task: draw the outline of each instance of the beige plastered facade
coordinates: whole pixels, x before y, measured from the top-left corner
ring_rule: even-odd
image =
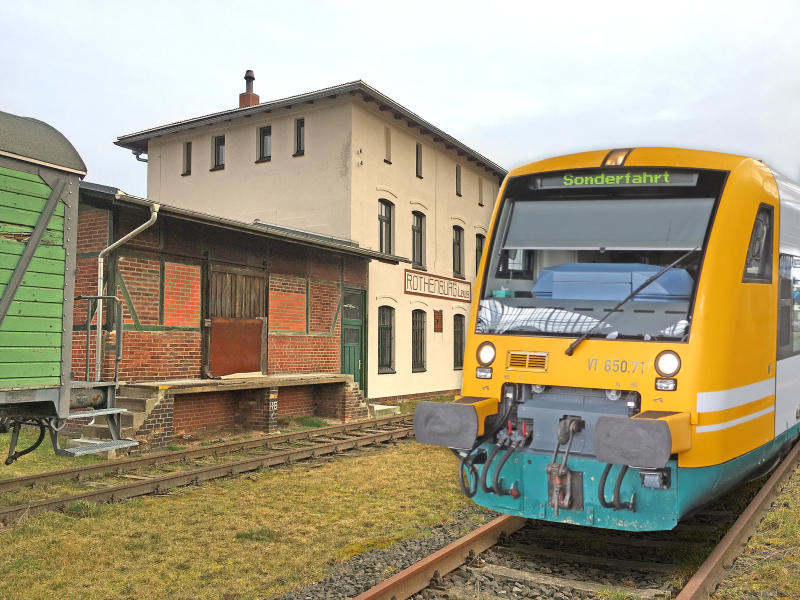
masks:
[[[476,235],[485,236],[500,183],[494,175],[405,123],[357,94],[300,105],[152,139],[148,143],[148,199],[246,222],[256,220],[353,240],[363,247],[379,250],[379,199],[393,203],[393,255],[412,258],[412,212],[425,214],[424,274],[453,279],[453,226],[464,229],[464,280],[473,290],[476,271]],[[453,390],[461,388],[461,370],[454,367],[454,315],[461,314],[468,320],[470,304],[448,298],[413,295],[405,292],[405,270],[413,268],[409,263],[394,265],[371,261],[369,271],[367,334],[365,342],[367,393],[371,399]],[[394,308],[394,373],[378,373],[378,308],[385,305]],[[412,373],[411,312],[417,308],[426,311],[426,370]],[[267,162],[257,162],[259,128],[269,125],[272,129],[272,158]],[[211,171],[213,138],[225,135],[225,168]],[[295,119],[305,119],[305,147],[303,156],[294,156]],[[192,174],[183,176],[183,148],[186,141],[192,141]],[[422,178],[416,177],[416,144],[422,144]],[[434,311],[442,310],[443,331],[434,333]],[[456,194],[456,164],[461,166],[461,196]],[[387,127],[391,141],[389,158],[386,141]]]

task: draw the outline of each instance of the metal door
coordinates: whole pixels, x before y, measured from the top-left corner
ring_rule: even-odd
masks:
[[[355,382],[359,384],[361,389],[365,391],[365,373],[363,352],[364,348],[364,340],[365,294],[363,290],[351,290],[345,289],[343,295],[342,320],[342,373],[352,374]]]

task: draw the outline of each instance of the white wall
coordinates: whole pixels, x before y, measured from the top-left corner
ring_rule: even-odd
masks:
[[[350,136],[350,101],[345,98],[317,104],[304,104],[226,123],[217,124],[150,141],[148,155],[148,199],[250,223],[256,219],[272,223],[346,238],[350,236],[350,179],[351,159]],[[272,126],[272,160],[256,164],[259,127]],[[213,138],[218,135],[226,136],[225,166],[223,170],[211,171]],[[305,154],[294,158],[294,123],[296,118],[305,118]],[[192,141],[192,175],[183,176],[183,143]]]

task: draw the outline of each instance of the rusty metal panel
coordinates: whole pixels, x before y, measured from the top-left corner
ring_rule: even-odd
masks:
[[[211,373],[215,376],[246,372],[258,372],[262,370],[262,343],[265,320],[260,318],[251,319],[231,318],[218,318],[211,318],[210,346],[209,359]]]

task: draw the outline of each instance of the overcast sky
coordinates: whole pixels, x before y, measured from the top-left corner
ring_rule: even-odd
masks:
[[[255,70],[255,92],[265,101],[361,79],[502,166],[510,168],[539,158],[589,149],[651,145],[673,145],[746,154],[760,158],[796,180],[800,177],[800,3],[794,0],[751,2],[596,2],[525,2],[515,3],[411,1],[294,2],[192,1],[4,1],[0,16],[0,110],[41,119],[56,127],[72,141],[88,166],[88,180],[118,187],[135,195],[146,195],[146,169],[129,152],[111,144],[120,135],[237,106],[246,68]]]

